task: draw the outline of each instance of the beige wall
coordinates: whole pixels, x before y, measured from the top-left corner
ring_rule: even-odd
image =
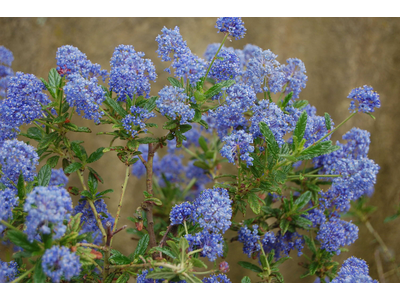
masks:
[[[333,137],[337,139],[354,125],[371,132],[370,158],[374,159],[381,167],[372,204],[379,207],[370,221],[380,233],[392,251],[400,255],[399,220],[383,225],[384,218],[394,213],[395,205],[399,203],[400,155],[400,144],[398,136],[400,125],[397,118],[400,114],[399,96],[400,92],[400,19],[381,18],[244,18],[247,33],[244,39],[227,44],[240,49],[248,43],[257,45],[264,49],[271,49],[283,64],[288,57],[299,57],[305,64],[309,78],[307,87],[300,96],[317,107],[319,113],[329,112],[337,125],[348,115],[349,100],[345,98],[351,89],[366,84],[372,85],[381,95],[382,108],[375,113],[376,121],[365,115],[358,116]],[[156,38],[163,26],[170,28],[178,25],[184,38],[194,53],[202,55],[208,43],[220,42],[222,35],[214,28],[215,18],[41,18],[0,18],[0,43],[14,52],[15,59],[13,69],[46,78],[48,70],[56,65],[55,54],[58,47],[67,44],[74,45],[87,55],[89,59],[109,69],[109,60],[112,55],[114,47],[120,44],[132,44],[137,51],[145,51],[146,57],[152,59],[160,75],[152,90],[153,95],[167,83],[166,76],[162,71],[165,67],[155,52],[157,48]],[[95,166],[115,191],[108,203],[112,214],[116,209],[116,204],[124,174],[123,165],[110,153]],[[370,264],[372,277],[378,278],[373,253],[377,246],[372,237],[360,225],[360,238],[350,248],[350,252],[339,256],[340,261],[351,255],[363,258]],[[138,182],[131,177],[124,208],[120,225],[129,224],[125,217],[131,215],[141,200],[143,181]],[[284,263],[282,269],[287,282],[299,281],[299,273],[304,271],[296,265],[302,258]],[[125,255],[133,251],[136,242],[129,240],[130,236],[124,233],[119,235],[115,242]],[[228,260],[232,265],[231,270],[244,270],[234,265],[235,261],[244,259],[240,243],[233,243]],[[104,145],[100,137],[91,135],[91,140],[86,142],[89,151]],[[246,274],[233,271],[228,275],[236,281]],[[92,122],[81,121],[91,128],[95,127]],[[390,265],[384,262],[385,271],[390,269]],[[71,177],[71,183],[77,185],[76,178]],[[83,139],[86,137],[77,135],[74,139]],[[397,281],[392,276],[388,281]]]

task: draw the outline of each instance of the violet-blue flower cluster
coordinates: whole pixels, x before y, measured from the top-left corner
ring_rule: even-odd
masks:
[[[372,87],[367,85],[362,86],[364,87],[359,87],[352,90],[349,94],[347,98],[352,99],[349,109],[352,112],[357,112],[370,113],[375,111],[375,108],[380,108],[381,103],[380,102],[380,98],[378,93],[374,92]]]
[[[49,184],[49,186],[57,186],[66,187],[66,186],[68,183],[68,178],[65,174],[62,168],[58,169],[52,169],[51,176]]]
[[[51,248],[46,250],[42,258],[42,264],[43,272],[50,278],[52,282],[59,282],[63,279],[69,282],[73,276],[79,275],[81,267],[81,264],[79,258],[76,254],[71,252],[68,248],[63,246],[61,248],[55,245]]]
[[[218,32],[226,33],[233,37],[237,40],[243,38],[247,29],[244,27],[244,23],[240,17],[220,17],[222,18],[218,18],[216,24],[215,29],[216,27],[219,31]]]
[[[13,216],[12,212],[14,207],[18,205],[18,202],[17,193],[15,189],[6,188],[5,190],[0,190],[0,220],[2,220],[8,222]],[[0,224],[0,236],[1,238],[3,232],[6,228],[1,222]]]
[[[174,225],[183,224],[183,222],[189,219],[192,215],[194,211],[194,205],[188,202],[184,202],[176,205],[171,209],[170,216],[171,225]]]
[[[0,179],[0,183],[2,183],[6,186],[15,189],[16,184],[21,173],[25,181],[33,181],[36,174],[36,166],[40,163],[38,162],[39,158],[34,147],[28,145],[21,141],[15,140],[7,140],[1,145],[0,150],[0,162],[1,170],[3,174]]]
[[[175,120],[179,118],[181,125],[185,123],[189,120],[193,119],[195,111],[190,106],[187,102],[188,97],[185,93],[183,88],[181,88],[170,86],[165,86],[159,93],[159,97],[156,102],[157,107],[159,108],[160,112],[163,116],[167,116]]]
[[[364,260],[354,257],[350,257],[343,263],[339,272],[336,278],[332,280],[332,283],[377,283],[377,281],[372,279],[369,275],[369,269],[367,264]]]
[[[82,228],[79,234],[87,233],[91,233],[92,238],[93,240],[93,244],[99,245],[102,241],[102,235],[92,210],[86,200],[82,200],[73,210],[73,215],[80,213],[82,213],[81,220]],[[107,206],[103,199],[100,199],[93,203],[103,226],[106,227],[106,223],[109,222],[113,225],[114,223],[114,219],[108,211]]]
[[[12,52],[4,46],[0,46],[0,99],[5,98],[9,80],[14,74],[13,69],[12,71],[11,65],[14,59]]]
[[[216,80],[217,83],[224,80],[233,79],[240,74],[240,60],[233,50],[227,48],[223,48],[218,54],[218,59],[215,60],[209,73],[209,77],[210,77]]]
[[[156,116],[153,112],[149,112],[145,109],[139,107],[133,106],[130,109],[131,114],[129,114],[122,120],[122,124],[126,131],[130,133],[132,137],[134,137],[138,134],[139,130],[142,130],[143,132],[147,132],[146,124],[145,122],[149,119]]]
[[[232,132],[229,136],[224,137],[222,140],[225,143],[220,152],[222,156],[228,158],[229,162],[234,164],[239,158],[249,166],[253,165],[252,161],[255,160],[249,154],[254,152],[254,146],[250,145],[253,143],[253,139],[252,135],[247,133],[242,130]]]
[[[220,274],[216,275],[214,274],[207,277],[203,278],[203,283],[232,283],[230,279],[224,274]]]
[[[285,81],[287,85],[285,92],[287,94],[293,91],[292,99],[297,99],[302,89],[306,88],[306,83],[308,79],[307,75],[305,75],[306,71],[304,63],[300,59],[296,58],[287,58],[287,65],[282,66],[282,69],[286,76]]]
[[[133,46],[129,45],[120,45],[116,47],[110,62],[111,66],[110,79],[109,85],[111,90],[118,94],[118,101],[126,101],[126,97],[129,96],[132,100],[137,96],[143,96],[148,97],[151,89],[150,81],[155,82],[157,76],[154,65],[150,59],[143,59],[144,53],[135,51]]]
[[[96,124],[100,123],[100,119],[105,113],[99,109],[105,99],[105,92],[98,83],[98,79],[94,77],[86,79],[76,72],[75,74],[71,74],[68,78],[69,80],[66,84],[64,88],[66,99],[69,105],[75,107],[78,114],[81,115],[83,114],[83,118],[90,120],[93,120]]]
[[[0,283],[3,283],[12,282],[17,276],[19,274],[18,267],[17,263],[15,261],[11,261],[7,263],[0,260]]]
[[[62,237],[66,230],[66,225],[64,225],[64,220],[68,220],[70,218],[72,209],[72,201],[68,192],[64,188],[55,186],[45,187],[39,186],[34,188],[30,194],[26,198],[24,206],[24,211],[28,213],[26,220],[26,227],[25,231],[28,236],[28,240],[32,242],[35,239],[39,240],[38,234],[53,234],[53,239],[58,239]]]

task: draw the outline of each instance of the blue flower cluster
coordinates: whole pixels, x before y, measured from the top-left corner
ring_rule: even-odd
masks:
[[[181,125],[185,123],[189,120],[193,119],[195,113],[194,109],[190,108],[190,105],[186,103],[188,96],[184,92],[185,89],[171,86],[165,86],[159,93],[159,97],[156,102],[157,107],[159,108],[160,112],[163,116],[167,116],[175,120],[179,118]]]
[[[57,186],[66,187],[66,186],[68,183],[68,178],[65,174],[62,168],[58,169],[52,169],[51,177],[50,179],[49,186]]]
[[[223,48],[218,54],[218,58],[214,62],[210,71],[209,76],[210,77],[216,80],[217,83],[224,80],[233,79],[240,74],[240,60],[233,50],[227,48]]]
[[[80,234],[88,233],[92,233],[93,244],[99,245],[102,241],[102,235],[92,210],[86,200],[78,202],[80,203],[75,207],[73,211],[73,215],[80,213],[82,213],[81,220],[82,228]],[[114,219],[108,211],[105,203],[103,199],[100,199],[93,203],[99,216],[101,220],[103,227],[106,227],[106,223],[109,221],[113,226],[114,222]]]
[[[342,144],[338,141],[337,144],[341,149],[313,160],[316,168],[323,167],[319,174],[341,175],[341,177],[333,178],[331,187],[327,192],[320,191],[320,203],[323,207],[333,209],[335,208],[345,213],[350,207],[350,201],[356,200],[373,188],[376,181],[376,177],[380,167],[367,157],[369,148],[370,141],[368,132],[357,128],[353,128],[342,137],[347,140],[347,144]]]
[[[293,92],[292,99],[297,99],[302,89],[306,87],[306,83],[309,78],[305,75],[306,71],[304,63],[300,59],[296,58],[287,58],[287,65],[282,66],[282,69],[285,74],[285,81],[287,85],[285,90],[286,94]]]
[[[224,274],[220,274],[216,275],[214,274],[208,277],[203,278],[203,283],[232,283],[230,279]]]
[[[13,69],[12,71],[11,65],[14,59],[12,52],[8,49],[3,46],[0,46],[0,99],[5,98],[6,96],[6,92],[9,80],[14,74]]]
[[[175,69],[175,77],[179,78],[183,78],[184,81],[189,80],[192,85],[199,81],[205,74],[207,66],[205,61],[192,53],[180,34],[179,27],[176,26],[173,30],[165,27],[161,30],[162,34],[157,36],[156,40],[158,43],[158,47],[157,54],[161,57],[162,61],[170,61],[172,60],[170,56],[173,52],[173,60],[171,67]],[[164,71],[171,72],[170,68],[168,68]]]
[[[335,217],[333,217],[327,222],[321,224],[316,238],[321,244],[321,249],[324,249],[329,252],[335,252],[338,256],[340,253],[340,247],[352,244],[357,240],[359,231],[358,227],[350,222],[346,222]]]
[[[137,283],[161,283],[165,280],[161,279],[151,279],[147,278],[147,276],[149,272],[149,270],[142,270],[142,272],[137,278]],[[153,271],[152,267],[150,270],[151,271]]]
[[[302,250],[304,247],[304,240],[301,235],[296,232],[291,232],[287,231],[283,236],[280,230],[274,238],[270,235],[264,237],[262,241],[264,250],[267,253],[274,249],[275,251],[275,259],[277,260],[281,257],[289,256],[290,251],[296,249],[298,252],[298,256],[302,256]]]
[[[164,178],[170,183],[176,183],[183,182],[182,174],[184,173],[185,168],[182,162],[183,155],[166,154],[161,160],[159,160],[155,165],[153,161],[153,166],[154,174],[160,179],[164,179],[160,183],[161,187],[166,185]]]
[[[12,212],[14,207],[18,205],[18,201],[17,194],[16,190],[8,188],[4,189],[6,190],[0,190],[0,220],[2,220],[8,222],[10,218],[11,219],[13,215]],[[0,223],[0,237],[2,236],[3,232],[6,228],[3,224]]]
[[[258,241],[260,240],[260,236],[258,234],[258,224],[257,226],[256,224],[252,226],[253,230],[252,232],[247,226],[245,226],[240,228],[238,232],[238,241],[242,243],[243,243],[243,252],[249,256],[247,257],[251,257],[253,253],[258,253],[261,249],[261,247]]]
[[[106,70],[101,70],[101,66],[98,64],[94,64],[89,60],[87,58],[86,54],[82,53],[78,48],[70,45],[65,45],[57,49],[56,55],[57,65],[57,69],[58,73],[62,76],[67,75],[67,77],[72,74],[78,74],[85,78],[101,76],[104,82],[109,74]]]
[[[46,250],[42,258],[42,264],[43,272],[50,278],[52,282],[60,282],[62,278],[69,282],[73,276],[79,275],[81,267],[81,262],[80,264],[79,258],[76,254],[71,252],[68,248],[63,246],[61,248],[55,245],[51,248]]]
[[[350,257],[343,263],[341,268],[336,278],[332,280],[332,283],[377,283],[377,281],[372,279],[369,275],[369,269],[367,264],[364,260],[354,257]]]
[[[83,118],[90,120],[93,120],[96,124],[100,123],[100,119],[105,113],[99,109],[101,105],[105,99],[105,92],[98,83],[98,79],[94,77],[86,79],[77,73],[73,73],[68,78],[69,80],[65,86],[64,89],[66,100],[70,106],[74,106],[79,115],[83,114]]]
[[[226,33],[233,37],[237,40],[243,38],[247,29],[244,27],[244,23],[240,17],[220,17],[222,18],[218,18],[216,24],[215,29],[216,27],[219,31],[218,32]]]
[[[143,132],[147,132],[147,130],[145,122],[149,119],[153,117],[156,117],[155,113],[151,112],[149,112],[145,109],[139,107],[133,106],[130,109],[131,114],[127,115],[122,121],[122,124],[126,131],[130,133],[132,137],[134,137],[138,134],[139,130],[143,130]]]
[[[151,89],[150,81],[155,82],[157,76],[154,65],[150,59],[143,59],[144,53],[135,51],[133,46],[129,45],[120,45],[116,47],[110,62],[111,66],[110,79],[109,85],[111,90],[118,94],[118,101],[126,101],[126,95],[133,99],[137,96],[143,96],[148,97]]]
[[[36,174],[36,166],[40,163],[38,162],[39,158],[34,147],[28,145],[21,141],[15,140],[7,140],[1,145],[0,150],[0,162],[1,170],[3,174],[0,179],[1,183],[10,188],[15,188],[19,177],[22,172],[25,181],[33,181]]]
[[[352,90],[349,94],[347,98],[352,99],[349,109],[352,112],[359,112],[370,113],[375,111],[375,108],[380,108],[381,103],[380,102],[380,98],[378,93],[374,92],[372,87],[367,85],[362,86],[364,87],[359,87]]]
[[[239,158],[243,161],[247,163],[247,166],[252,166],[253,159],[249,154],[254,152],[254,146],[250,145],[253,143],[253,139],[252,135],[247,133],[242,130],[237,131],[233,131],[230,135],[223,138],[222,141],[226,143],[222,148],[220,152],[222,156],[228,158],[229,162],[234,164]]]
[[[26,220],[26,227],[25,231],[28,236],[28,240],[32,241],[39,238],[38,234],[54,234],[53,238],[58,239],[62,237],[66,230],[66,225],[64,225],[64,220],[68,220],[70,218],[72,209],[72,201],[70,195],[64,188],[55,186],[45,187],[38,186],[33,189],[31,193],[27,197],[24,206],[24,211],[28,213]]]
[[[211,261],[215,261],[218,256],[223,256],[223,238],[221,234],[217,234],[211,233],[204,229],[203,231],[193,234],[195,235],[188,234],[184,236],[188,240],[189,246],[189,251],[192,251],[196,249],[204,249],[200,253],[201,256],[206,257]]]
[[[183,203],[175,205],[171,210],[170,215],[171,225],[174,225],[183,224],[183,222],[191,217],[194,211],[194,205],[188,202],[183,202]]]
[[[19,273],[17,263],[14,261],[12,261],[8,263],[0,260],[0,283],[5,283],[13,281]]]
[[[15,76],[11,77],[8,84],[7,97],[2,104],[2,112],[1,112],[3,120],[13,127],[18,127],[24,124],[30,124],[34,119],[43,117],[42,106],[50,103],[48,96],[43,91],[45,88],[44,84],[33,75],[31,74],[25,74],[21,72],[17,72]]]

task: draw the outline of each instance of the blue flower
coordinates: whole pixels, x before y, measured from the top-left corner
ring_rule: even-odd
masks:
[[[190,108],[190,105],[186,103],[188,98],[188,97],[184,92],[185,89],[171,86],[165,86],[159,93],[159,97],[156,102],[157,107],[160,109],[160,113],[164,116],[166,115],[175,120],[180,118],[180,123],[183,124],[189,120],[193,119],[195,113],[194,109]]]
[[[168,181],[170,183],[178,183],[183,181],[182,174],[184,172],[185,168],[182,162],[182,156],[171,154],[167,154],[159,161],[155,165],[153,161],[154,170],[154,174],[160,179],[162,178],[163,180],[160,185],[165,185],[166,183],[164,180]]]
[[[14,75],[14,73],[11,67],[12,62],[14,59],[12,52],[8,49],[3,46],[0,46],[0,99],[5,98],[6,96],[6,92],[10,78]],[[1,125],[1,120],[0,122],[0,127]]]
[[[369,270],[368,266],[364,260],[356,258],[354,256],[349,258],[343,263],[341,268],[336,278],[332,280],[332,283],[377,283],[377,281],[372,279],[369,275]]]
[[[241,69],[240,68],[240,60],[233,50],[225,48],[218,53],[218,57],[223,59],[216,59],[213,64],[209,74],[209,76],[219,82],[224,80],[233,79],[240,74]]]
[[[143,132],[147,132],[146,124],[145,122],[149,119],[156,116],[153,112],[149,112],[145,109],[139,107],[133,106],[130,109],[131,114],[129,114],[122,120],[122,124],[126,131],[130,133],[132,137],[135,137],[139,132],[141,129]]]
[[[161,279],[153,279],[147,278],[147,277],[149,270],[142,270],[142,272],[137,278],[137,283],[161,283],[165,280]],[[150,270],[151,271],[153,271],[152,267]]]
[[[254,224],[252,228],[253,228],[253,232],[245,226],[240,228],[238,232],[238,241],[242,243],[243,243],[243,251],[248,257],[252,257],[253,253],[258,253],[261,249],[261,247],[258,241],[260,240],[260,236],[258,234],[258,225]]]
[[[61,168],[59,169],[52,169],[51,177],[50,179],[49,186],[57,186],[66,187],[66,186],[68,183],[68,178],[64,173],[63,169]]]
[[[195,205],[196,209],[194,213],[193,217],[200,226],[204,229],[214,233],[220,232],[224,233],[229,228],[231,224],[232,212],[232,200],[230,200],[229,195],[226,189],[218,188],[214,188],[212,189],[207,189],[202,192],[199,197],[196,198],[193,204]]]
[[[10,188],[14,189],[21,172],[25,181],[33,181],[36,174],[36,166],[40,163],[38,162],[39,158],[34,147],[28,145],[21,141],[15,140],[7,140],[1,145],[0,150],[0,163],[1,169],[4,175],[0,178],[0,182]]]
[[[305,75],[306,71],[304,63],[300,59],[296,58],[287,58],[287,65],[282,66],[282,69],[285,74],[285,82],[287,85],[285,92],[287,94],[292,91],[293,93],[292,99],[297,99],[302,89],[306,88],[306,83],[308,79],[307,75]]]
[[[76,73],[69,76],[69,80],[65,86],[64,89],[66,100],[70,106],[74,106],[79,115],[83,114],[83,118],[90,120],[93,120],[96,124],[100,123],[100,119],[105,113],[99,109],[105,99],[105,92],[98,83],[98,79],[95,77],[89,78],[91,79],[86,79],[79,74]]]
[[[82,213],[81,220],[82,228],[80,234],[91,232],[92,234],[93,243],[97,245],[101,244],[102,240],[102,235],[92,210],[86,200],[82,200],[73,210],[73,215],[80,213]],[[105,203],[103,199],[100,199],[93,203],[103,226],[106,227],[106,223],[109,222],[113,225],[114,223],[114,219],[108,211]]]
[[[244,27],[244,23],[240,17],[220,17],[222,18],[218,18],[216,24],[215,29],[216,27],[219,31],[217,32],[227,33],[231,36],[235,38],[237,40],[243,38],[247,29]]]
[[[25,231],[28,236],[28,240],[32,242],[34,239],[38,239],[38,234],[54,234],[53,238],[58,239],[62,237],[66,230],[66,225],[64,225],[64,220],[68,220],[70,218],[72,209],[72,201],[70,195],[64,188],[55,186],[45,187],[38,186],[33,189],[31,193],[27,197],[24,206],[24,211],[28,213],[26,220],[26,227]]]
[[[110,90],[111,90],[118,94],[118,101],[126,101],[126,96],[128,96],[132,99],[137,96],[143,96],[148,97],[151,89],[150,81],[155,82],[157,75],[153,64],[150,59],[143,59],[144,53],[135,51],[133,46],[127,45],[120,45],[116,47],[110,62],[111,66],[110,81]]]
[[[78,48],[70,45],[64,45],[58,49],[56,55],[57,65],[57,69],[58,73],[62,76],[67,75],[68,79],[70,74],[78,74],[85,78],[101,76],[104,82],[109,73],[105,70],[101,70],[101,66],[97,64],[93,64],[89,59],[88,61],[86,54],[82,53]]]
[[[8,85],[7,97],[2,104],[2,119],[10,125],[14,127],[18,127],[24,124],[30,124],[34,119],[43,117],[42,106],[48,105],[50,101],[47,95],[43,91],[45,88],[44,84],[37,79],[33,74],[25,74],[21,72],[17,72],[15,76],[10,78]]]
[[[193,213],[194,209],[194,205],[188,202],[183,202],[183,203],[175,205],[171,210],[170,215],[171,225],[174,225],[183,224],[183,222],[191,217]]]
[[[280,230],[274,239],[271,234],[271,233],[262,240],[263,244],[264,252],[269,253],[273,248],[275,252],[275,259],[277,260],[281,257],[289,256],[290,251],[296,248],[298,252],[298,256],[301,256],[302,254],[301,250],[304,248],[304,240],[301,235],[296,232],[291,232],[287,231],[283,236]]]
[[[5,190],[0,190],[0,220],[2,220],[8,222],[13,216],[12,212],[14,207],[18,205],[18,202],[17,193],[15,189],[6,188]],[[1,238],[3,231],[7,228],[2,224],[0,223],[0,236]]]
[[[70,250],[64,246],[60,247],[55,245],[51,248],[46,250],[42,258],[42,264],[43,272],[50,278],[52,282],[60,282],[62,278],[68,281],[74,276],[80,275],[81,264],[79,260],[79,256],[74,253],[70,252]]]
[[[14,261],[12,261],[8,263],[0,260],[0,283],[3,283],[12,282],[17,276],[19,274],[18,267],[17,263]]]
[[[215,261],[218,257],[223,255],[223,238],[221,234],[217,234],[211,233],[206,230],[197,233],[193,235],[188,234],[184,236],[188,240],[189,246],[189,251],[200,249],[204,249],[200,252],[200,256],[206,257],[211,261]]]
[[[232,283],[230,279],[224,274],[220,274],[216,275],[214,274],[208,277],[203,278],[203,283]]]
[[[220,152],[222,156],[227,158],[230,162],[234,164],[239,158],[243,161],[247,163],[247,166],[252,166],[253,159],[249,154],[254,152],[254,146],[250,146],[253,142],[253,138],[251,134],[246,133],[242,130],[237,131],[233,131],[230,135],[223,138],[222,141],[226,143],[222,148]]]
[[[347,98],[352,99],[349,109],[352,112],[359,112],[370,113],[375,111],[375,108],[380,108],[381,103],[380,102],[380,98],[378,93],[374,92],[372,86],[365,85],[362,87],[354,88],[349,94]]]

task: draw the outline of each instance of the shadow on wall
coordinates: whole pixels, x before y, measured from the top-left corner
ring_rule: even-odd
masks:
[[[399,99],[400,87],[400,20],[392,18],[244,18],[247,33],[244,39],[230,42],[228,46],[240,48],[249,43],[271,50],[278,55],[278,59],[282,64],[289,57],[298,57],[305,63],[309,80],[306,88],[300,96],[316,106],[319,113],[329,112],[337,125],[348,115],[349,100],[345,99],[352,88],[366,84],[371,85],[380,93],[382,106],[376,113],[376,122],[365,115],[353,119],[332,138],[337,139],[352,127],[356,126],[371,132],[370,158],[375,160],[381,167],[371,204],[379,208],[370,221],[393,251],[400,248],[400,240],[398,232],[399,220],[383,225],[384,218],[392,214],[399,200],[400,156],[400,141],[397,137],[400,127],[397,117],[400,113]],[[193,53],[201,56],[209,43],[221,42],[222,37],[214,27],[216,18],[0,18],[0,43],[12,51],[14,55],[13,69],[46,78],[50,68],[55,67],[55,55],[58,47],[68,44],[78,47],[93,62],[99,63],[104,68],[109,69],[109,61],[115,47],[121,44],[133,45],[137,51],[143,51],[155,63],[159,76],[152,88],[152,94],[156,94],[167,82],[168,74],[162,71],[167,67],[156,55],[157,44],[154,40],[164,26],[171,28],[177,25]],[[96,162],[95,169],[100,170],[105,180],[115,191],[108,203],[110,212],[116,211],[119,188],[124,178],[124,168],[115,155],[108,153],[105,159]],[[377,244],[361,224],[359,238],[350,248],[350,252],[342,254],[338,259],[342,261],[352,254],[369,262],[372,278],[378,278],[374,254]],[[131,177],[120,225],[130,224],[126,218],[131,215],[142,200],[143,181],[138,181]],[[247,259],[242,253],[241,245],[237,242],[230,245],[228,259],[232,271],[228,275],[234,281],[240,281],[242,276],[249,275],[247,271],[233,265],[239,260]],[[300,282],[299,276],[303,270],[296,264],[305,258],[300,258],[285,263],[282,267],[286,282]],[[125,254],[131,253],[137,243],[126,233],[121,233],[114,245]],[[103,138],[92,134],[86,143],[89,153],[103,145]],[[91,122],[81,120],[82,126],[88,126],[96,132],[101,131]],[[77,178],[71,176],[70,185],[78,185]],[[77,135],[70,138],[85,139]],[[384,262],[385,271],[390,265]],[[398,280],[393,276],[389,281]]]

